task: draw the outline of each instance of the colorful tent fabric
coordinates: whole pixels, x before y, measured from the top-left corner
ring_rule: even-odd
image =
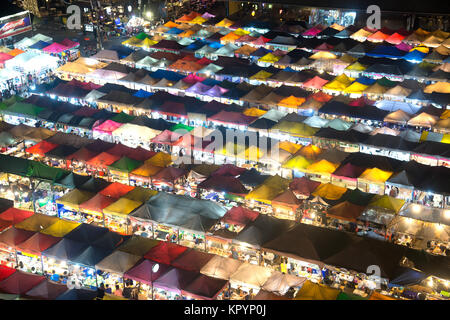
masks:
[[[360,179],[362,179],[377,182],[384,182],[389,179],[389,178],[393,173],[394,172],[384,171],[383,170],[376,168],[368,168],[363,172],[359,178]]]
[[[132,212],[134,210],[142,205],[142,202],[140,202],[132,200],[125,198],[120,198],[120,199],[108,206],[103,209],[103,213],[105,214],[117,216],[125,216]]]
[[[244,263],[236,259],[226,258],[221,256],[215,255],[201,270],[200,272],[205,275],[215,278],[223,279],[226,280],[230,280],[231,275]]]
[[[66,208],[72,209],[76,211],[80,210],[79,209],[79,205],[93,197],[94,195],[93,193],[77,189],[74,189],[60,198],[59,197],[56,201],[57,203],[62,205]]]
[[[329,183],[325,184],[322,184],[318,187],[316,189],[312,194],[312,195],[317,196],[330,200],[337,200],[341,198],[342,196],[347,190],[346,188],[336,186]]]
[[[319,284],[314,283],[308,280],[307,280],[298,292],[294,300],[336,300],[340,290],[335,289]]]
[[[102,271],[120,275],[121,276],[126,272],[132,268],[140,259],[141,261],[141,256],[140,256],[117,250],[112,253],[101,261],[95,265],[95,268]]]
[[[70,232],[80,226],[80,223],[59,219],[54,223],[46,228],[40,231],[43,234],[48,235],[54,237],[63,237]]]
[[[187,250],[187,247],[180,246],[176,244],[168,242],[160,242],[159,244],[148,251],[144,257],[149,260],[160,263],[163,263],[169,265],[178,257]]]

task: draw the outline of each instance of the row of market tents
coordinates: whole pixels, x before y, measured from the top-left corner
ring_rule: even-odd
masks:
[[[292,286],[298,286],[305,283],[305,279],[296,279],[290,275],[289,285],[279,279],[287,276],[268,269],[231,259],[200,252],[167,242],[161,242],[136,236],[129,238],[123,237],[104,228],[70,222],[39,214],[30,215],[24,218],[25,214],[18,209],[8,209],[0,217],[6,216],[13,217],[17,221],[22,220],[1,234],[0,241],[17,250],[78,264],[108,272],[118,274],[123,277],[170,290],[178,291],[183,295],[193,296],[202,299],[213,299],[219,291],[225,287],[228,281],[246,285],[258,290],[262,288],[282,295]],[[314,227],[303,225],[298,225],[268,242],[264,249],[278,251],[295,237],[303,243],[308,238],[307,243],[315,247],[313,258],[310,249],[301,246],[294,250],[290,247],[289,254],[306,259],[317,259],[333,261],[344,267],[365,272],[364,263],[380,262],[383,277],[395,277],[398,273],[398,260],[405,254],[419,264],[424,262],[414,255],[421,256],[413,251],[386,245],[376,240],[354,239],[346,233],[320,230]],[[0,290],[5,294],[24,295],[30,288],[16,284],[25,273],[2,267],[7,273],[0,281]],[[223,279],[206,281],[212,288],[191,286],[192,293],[185,287],[173,286],[174,282],[192,285],[197,282],[204,283],[197,277]],[[435,271],[436,263],[444,263],[439,259],[434,259],[421,267],[426,269],[421,279]],[[317,242],[317,232],[333,243],[333,253],[328,250],[324,251],[323,241]],[[366,258],[355,261],[346,255],[360,252]],[[160,272],[152,277],[151,268],[156,263],[160,264]],[[381,259],[381,253],[387,251],[391,253],[388,259]],[[45,277],[34,275],[30,278],[38,279],[36,283],[43,281]],[[17,272],[15,276],[7,281],[3,281]],[[179,277],[191,276],[182,281]],[[280,282],[276,287],[275,278]],[[435,276],[443,276],[445,272]],[[21,291],[16,288],[25,289]]]

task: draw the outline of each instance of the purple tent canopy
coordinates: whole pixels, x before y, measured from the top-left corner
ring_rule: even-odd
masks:
[[[208,91],[212,87],[203,84],[199,82],[198,82],[191,87],[186,90],[186,92],[194,93],[198,94],[202,94]]]
[[[214,85],[212,88],[205,92],[203,93],[206,95],[215,97],[219,97],[223,95],[225,93],[229,91],[230,90],[221,87],[217,85]]]
[[[129,270],[124,274],[124,278],[131,279],[143,283],[150,285],[152,284],[152,281],[156,281],[160,276],[164,274],[172,268],[168,265],[159,263],[159,267],[157,272],[152,272],[153,266],[158,263],[145,259],[139,263]]]
[[[179,269],[173,268],[155,281],[153,283],[154,286],[167,291],[174,291],[181,295],[181,290],[182,290],[188,286],[200,273]]]

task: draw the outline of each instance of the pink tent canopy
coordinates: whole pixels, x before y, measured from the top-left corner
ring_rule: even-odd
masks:
[[[315,76],[315,77],[303,83],[303,87],[310,88],[319,89],[323,87],[328,81],[317,76]]]
[[[267,38],[266,38],[262,36],[261,36],[255,40],[251,42],[254,45],[259,46],[263,46],[268,42],[272,40]]]
[[[414,47],[403,42],[401,42],[401,43],[395,46],[398,49],[402,51],[404,51],[408,52]]]
[[[195,84],[195,83],[204,81],[207,78],[200,77],[194,74],[195,73],[190,73],[188,76],[181,80],[189,84]]]
[[[69,49],[69,48],[61,44],[55,42],[50,45],[44,48],[43,49],[44,52],[51,53],[59,53]]]
[[[1,64],[5,62],[7,60],[14,58],[14,56],[8,54],[3,52],[0,52],[0,62]]]
[[[314,36],[318,34],[323,30],[323,26],[319,25],[318,25],[314,27],[309,29],[302,34],[304,36]]]
[[[179,140],[181,136],[179,133],[173,132],[169,130],[164,130],[163,132],[151,139],[151,142],[154,143],[165,144],[172,145]]]
[[[124,124],[120,123],[110,120],[106,120],[106,121],[99,125],[93,128],[93,131],[104,134],[108,134],[111,135],[113,131],[114,131],[123,125]]]

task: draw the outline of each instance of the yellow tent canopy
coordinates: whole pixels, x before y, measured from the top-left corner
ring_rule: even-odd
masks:
[[[358,62],[356,62],[354,63],[349,66],[345,68],[345,70],[356,71],[363,71],[367,69],[368,68]]]
[[[416,50],[420,52],[428,54],[429,52],[429,48],[424,46],[419,46],[412,48],[409,52],[415,51]]]
[[[246,200],[253,200],[261,202],[268,204],[271,204],[271,200],[278,196],[282,191],[281,192],[276,188],[264,184],[249,192],[245,197]]]
[[[324,89],[341,91],[345,89],[347,87],[351,85],[351,84],[355,79],[349,77],[344,74],[341,74],[332,81],[324,85]]]
[[[170,154],[163,152],[158,152],[158,153],[146,161],[147,162],[155,166],[162,167],[166,167],[170,165],[173,161],[172,162],[172,157]]]
[[[249,78],[251,80],[264,80],[272,76],[272,73],[267,72],[263,70],[261,70],[254,75]]]
[[[110,294],[105,293],[105,294],[102,300],[130,300],[128,299],[123,297]]]
[[[240,145],[232,142],[227,142],[223,147],[222,149],[216,151],[216,155],[217,154],[229,157],[236,157],[236,155],[241,153],[245,151],[245,147],[244,145]]]
[[[392,297],[381,294],[375,291],[374,291],[370,297],[369,300],[398,300],[394,298],[392,298]]]
[[[324,184],[322,183],[312,194],[312,195],[317,196],[330,200],[337,200],[341,198],[343,194],[347,191],[347,188],[336,186],[329,183]]]
[[[308,159],[316,159],[323,151],[322,149],[312,144],[310,144],[301,148],[301,150],[295,155],[299,155],[303,156]]]
[[[440,119],[444,119],[443,120],[450,118],[450,109],[445,110],[442,114],[441,113]]]
[[[55,237],[63,237],[82,224],[80,223],[59,219],[57,222],[48,227],[41,231],[41,233],[49,235]]]
[[[309,59],[315,60],[324,59],[337,59],[337,56],[334,54],[330,52],[326,51],[318,51],[309,57]]]
[[[166,23],[165,22],[164,27],[171,28],[179,28],[180,25],[172,21],[170,21]]]
[[[266,113],[268,111],[264,110],[254,107],[252,107],[245,110],[244,110],[243,114],[247,116],[260,117]]]
[[[251,33],[250,32],[243,29],[242,28],[238,28],[238,29],[234,31],[235,34],[241,36],[247,35]]]
[[[239,153],[235,156],[238,158],[256,162],[262,157],[263,153],[258,147],[254,146],[250,146],[249,148],[245,149],[245,151]]]
[[[125,195],[123,197],[128,199],[131,200],[141,202],[143,203],[150,199],[150,198],[158,193],[158,191],[149,189],[147,188],[139,187],[135,187],[134,189],[129,192]]]
[[[436,82],[436,83],[426,86],[424,90],[424,93],[431,93],[435,92],[442,93],[450,93],[450,83],[448,82]]]
[[[103,209],[103,213],[106,214],[118,216],[123,216],[127,215],[137,208],[143,204],[142,202],[131,200],[124,197],[123,197],[118,200],[107,207]]]
[[[160,167],[149,163],[149,161],[148,159],[145,163],[131,172],[132,175],[136,175],[144,177],[150,177],[156,174],[164,168],[165,167]]]
[[[356,62],[357,58],[354,57],[348,54],[346,54],[342,55],[339,59],[341,61],[345,63],[349,63],[350,64]]]
[[[351,85],[344,89],[344,93],[353,94],[361,94],[370,86],[366,85],[365,85],[355,81],[355,82],[351,84]]]
[[[285,98],[279,101],[278,104],[280,106],[288,108],[297,108],[303,104],[306,100],[305,98],[300,97],[296,97],[292,95],[290,96]]]
[[[44,229],[49,227],[53,224],[57,222],[59,220],[58,218],[54,216],[50,216],[43,214],[42,214],[37,213],[33,215],[17,224],[14,225],[15,228],[21,229],[29,231],[39,232]]]
[[[284,163],[282,166],[284,168],[296,170],[301,170],[305,169],[312,164],[304,157],[302,156],[294,156]]]
[[[65,207],[68,208],[75,210],[79,210],[79,205],[96,195],[93,193],[77,189],[74,189],[60,198],[56,200],[56,203],[61,204]]]
[[[332,28],[336,30],[341,31],[345,29],[345,27],[336,23],[334,23],[329,27]]]
[[[301,146],[303,145],[296,144],[292,142],[288,141],[280,141],[278,145],[279,148],[288,152],[292,154],[294,154],[303,147]]]
[[[374,33],[367,31],[363,28],[359,30],[351,35],[350,38],[360,41],[365,41],[367,38],[368,37]]]
[[[328,161],[324,159],[321,160],[312,164],[305,169],[309,172],[320,173],[326,173],[330,174],[334,172],[339,166],[339,164],[336,164]]]
[[[141,39],[134,37],[132,37],[122,42],[122,45],[127,45],[134,46],[138,44],[144,40],[141,40]]]
[[[136,47],[145,48],[149,48],[153,45],[157,43],[158,43],[158,41],[147,38],[146,38],[139,43],[135,45]]]
[[[336,300],[338,295],[340,291],[337,289],[332,288],[319,284],[314,283],[309,280],[307,280],[298,292],[294,300]]]
[[[259,62],[263,62],[272,63],[277,62],[281,58],[269,52],[265,55],[258,59]]]
[[[278,130],[279,131],[288,133],[292,135],[303,137],[310,137],[314,135],[319,129],[317,128],[313,128],[303,123],[297,122],[285,121],[281,121],[269,130],[274,131]]]
[[[225,18],[219,22],[214,26],[218,27],[229,27],[234,24],[234,22],[226,18]]]
[[[402,207],[405,203],[405,200],[395,198],[385,195],[376,195],[371,201],[368,206],[369,207],[376,207],[380,208],[397,213],[399,212]]]
[[[376,168],[368,168],[360,175],[358,179],[362,179],[375,182],[384,182],[394,173],[389,171],[384,171],[380,169]]]
[[[197,16],[197,17],[190,21],[187,21],[187,23],[196,24],[202,24],[208,20],[209,19],[206,19],[201,16]]]
[[[264,184],[270,186],[274,188],[278,188],[280,192],[281,192],[285,191],[288,187],[291,181],[291,180],[283,178],[277,174],[277,175],[269,177],[264,182]]]

